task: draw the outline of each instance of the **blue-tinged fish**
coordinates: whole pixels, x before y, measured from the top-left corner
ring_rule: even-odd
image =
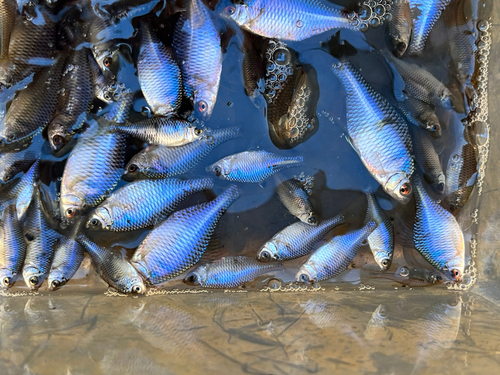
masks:
[[[113,130],[122,132],[144,141],[151,145],[161,145],[171,147],[182,146],[192,142],[200,138],[206,132],[201,128],[197,128],[193,123],[177,117],[156,117],[135,123],[119,124],[112,126]]]
[[[414,129],[412,132],[412,136],[416,163],[419,167],[423,174],[424,178],[438,194],[442,194],[445,192],[446,184],[446,178],[442,168],[438,153],[436,151],[429,135],[418,129]]]
[[[391,19],[387,21],[387,35],[390,45],[391,43],[393,54],[400,59],[404,54],[409,46],[413,28],[413,21],[411,15],[410,0],[394,0],[388,13],[392,16]]]
[[[418,55],[422,53],[425,47],[427,39],[435,23],[439,19],[444,8],[449,4],[451,0],[410,0],[411,10],[414,27],[412,38],[408,51],[412,55]]]
[[[410,180],[414,170],[414,162],[412,156],[412,145],[407,123],[386,100],[369,85],[354,66],[346,58],[341,58],[341,61],[333,66],[333,71],[342,82],[346,91],[347,119],[347,127],[351,144],[360,157],[363,164],[389,195],[406,205],[410,199],[412,189]]]
[[[359,249],[367,239],[370,234],[375,230],[376,226],[375,222],[368,222],[364,227],[358,230],[352,231],[340,236],[335,237],[317,249],[300,268],[296,275],[297,282],[317,282],[322,280],[326,280],[346,270],[349,264],[354,258]]]
[[[150,232],[137,249],[131,261],[134,267],[152,284],[160,284],[180,274],[197,263],[206,249],[210,239],[220,218],[227,209],[239,196],[239,189],[233,185],[213,201],[194,206],[174,213],[166,220]]]
[[[87,223],[87,227],[101,228],[113,231],[127,231],[139,229],[158,223],[172,213],[177,205],[190,194],[212,188],[214,182],[209,178],[204,179],[186,180],[171,179],[159,180],[143,180],[135,181],[117,190],[100,205],[91,215]]]
[[[291,214],[293,215],[303,222],[312,225],[318,225],[319,219],[310,201],[308,194],[305,190],[303,184],[295,178],[290,179],[282,182],[277,186],[276,190],[281,201]],[[279,184],[279,178],[276,179]]]
[[[325,32],[331,29],[343,29],[360,30],[360,25],[357,15],[353,13],[346,15],[337,7],[330,3],[317,0],[245,0],[225,8],[226,15],[230,17],[242,28],[256,34],[269,38],[293,41],[300,41]]]
[[[55,243],[58,238],[58,234],[49,226],[42,203],[39,190],[37,191],[34,198],[27,217],[23,230],[24,236],[27,242],[26,255],[22,273],[26,285],[32,290],[37,290],[44,281],[50,270],[51,263],[54,255]]]
[[[429,263],[439,270],[444,271],[455,281],[461,281],[465,265],[465,250],[464,237],[459,225],[453,215],[448,212],[428,196],[418,176],[415,176],[415,193],[416,213],[413,237],[416,249]]]
[[[195,166],[215,148],[226,141],[236,138],[239,132],[239,128],[231,128],[219,129],[208,132],[195,141],[186,145],[178,147],[154,146],[150,146],[140,152],[133,157],[127,165],[125,170],[124,179],[128,180],[140,178],[164,178],[185,173]]]
[[[275,173],[287,168],[299,166],[303,163],[303,156],[286,157],[261,150],[263,151],[248,151],[228,156],[209,166],[206,170],[213,173],[218,177],[225,180],[241,182],[260,183]]]
[[[62,236],[56,246],[55,253],[47,280],[48,282],[48,289],[54,291],[65,285],[74,275],[79,268],[84,258],[84,248],[80,243],[76,241],[76,237],[79,235],[83,219],[80,222],[73,226],[68,236]]]
[[[26,253],[26,245],[24,239],[21,222],[17,218],[15,205],[11,204],[4,209],[3,211],[0,229],[0,287],[4,289],[12,287],[21,273]]]
[[[19,221],[23,221],[26,213],[30,205],[36,190],[38,176],[39,160],[36,160],[28,171],[23,177],[15,189],[18,191],[16,201],[16,207],[17,217]]]
[[[283,263],[279,262],[274,262],[262,263],[252,258],[240,256],[234,257],[225,257],[212,263],[205,264],[188,273],[184,280],[185,284],[199,286],[207,288],[235,288],[253,280],[262,275],[275,271],[281,271],[283,268]]]
[[[147,102],[150,107],[153,114],[164,116],[176,112],[181,103],[183,91],[182,89],[181,72],[178,65],[172,54],[172,51],[159,40],[155,33],[146,22],[141,22],[141,46],[137,62],[137,72],[142,91]]]
[[[316,227],[302,222],[293,223],[274,235],[272,238],[263,245],[257,254],[257,259],[261,261],[267,261],[272,259],[285,261],[301,257],[310,254],[313,249],[325,235],[337,226],[345,222],[343,215],[339,215],[330,219],[322,221]]]
[[[147,290],[141,277],[135,268],[121,255],[101,247],[91,241],[83,235],[79,235],[76,240],[83,246],[91,258],[97,271],[101,277],[108,285],[123,293],[127,293],[144,294]]]
[[[392,223],[381,208],[373,194],[369,193],[366,194],[368,205],[366,218],[365,222],[375,222],[377,226],[375,230],[369,235],[367,240],[372,253],[376,262],[382,270],[386,270],[390,268],[392,261],[394,250],[394,232]]]
[[[203,4],[202,0],[191,0],[187,10],[181,14],[175,27],[172,45],[175,51],[181,70],[185,93],[193,102],[195,108],[206,120],[210,117],[216,103],[222,69],[222,55],[220,33],[215,24],[212,12]]]

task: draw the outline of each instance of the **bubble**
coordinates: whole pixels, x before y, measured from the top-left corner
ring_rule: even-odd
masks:
[[[290,63],[291,59],[291,54],[289,50],[284,48],[280,48],[275,51],[273,55],[273,59],[275,63],[282,66],[287,65]]]
[[[362,23],[360,27],[360,31],[362,32],[366,32],[369,28],[368,24],[366,23]]]
[[[281,288],[281,281],[277,279],[271,279],[267,284],[268,287],[273,290],[277,290]]]
[[[275,64],[274,64],[270,62],[269,61],[266,65],[266,67],[267,71],[271,72],[275,70],[276,68]]]
[[[382,17],[386,12],[386,10],[384,6],[383,5],[379,5],[374,8],[374,12],[379,16]]]
[[[402,266],[399,272],[400,276],[405,277],[407,277],[409,274],[409,269],[407,267],[403,266],[403,268]]]
[[[149,117],[151,114],[151,109],[147,106],[143,106],[141,109],[141,114],[144,116]]]
[[[299,135],[299,131],[297,127],[293,127],[291,130],[290,134],[292,138],[294,138],[298,136]]]
[[[269,81],[271,82],[275,82],[277,80],[277,76],[276,74],[272,74],[271,76],[270,74]]]
[[[369,6],[365,5],[363,5],[360,10],[359,13],[359,17],[362,21],[366,21],[370,19],[372,15],[372,10]]]
[[[296,23],[296,25],[298,28],[302,28],[304,24],[302,20],[297,20]]]
[[[482,121],[476,121],[471,125],[475,134],[475,141],[476,145],[480,146],[484,146],[487,142],[489,137],[489,132],[488,127],[486,123]]]
[[[487,31],[489,27],[489,22],[485,20],[482,20],[478,22],[478,29],[481,31]]]
[[[370,20],[370,26],[373,28],[378,27],[380,24],[380,20],[378,18],[374,18]]]
[[[280,82],[284,82],[287,78],[286,74],[280,74],[278,75],[278,79]]]
[[[391,21],[393,17],[391,13],[386,13],[384,16],[385,21],[389,22]]]
[[[452,161],[456,162],[460,161],[460,155],[458,154],[454,154],[452,157]]]

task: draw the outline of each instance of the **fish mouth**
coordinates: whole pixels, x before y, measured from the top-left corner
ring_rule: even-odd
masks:
[[[0,288],[5,290],[10,288],[13,286],[17,279],[17,275],[12,272],[12,271],[5,269],[0,272]]]
[[[48,284],[48,289],[51,291],[55,291],[65,285],[68,281],[64,276],[58,274],[58,275],[53,276],[52,274],[47,280]]]
[[[23,277],[26,284],[31,290],[37,290],[43,282],[45,278],[45,274],[44,276],[41,271],[37,268],[36,267],[28,266],[23,271]]]

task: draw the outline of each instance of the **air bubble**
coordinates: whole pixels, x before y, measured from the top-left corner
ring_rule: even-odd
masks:
[[[273,55],[273,59],[275,63],[282,66],[287,65],[290,63],[291,59],[291,54],[289,50],[284,48],[279,48],[281,49],[276,50]]]
[[[372,10],[369,6],[365,5],[363,5],[360,10],[359,14],[359,18],[363,21],[366,21],[370,19],[372,15]]]
[[[268,287],[273,290],[277,290],[281,288],[281,281],[277,279],[271,279],[267,284]]]
[[[401,266],[400,273],[399,271],[400,276],[405,277],[409,276],[409,269],[407,267],[403,266],[402,268]]]
[[[147,106],[143,106],[141,109],[141,114],[144,116],[149,117],[151,114],[151,109]]]
[[[296,25],[298,28],[302,28],[304,24],[302,20],[297,20],[296,23]]]
[[[368,24],[366,23],[362,23],[360,27],[360,31],[362,32],[366,32],[369,28]]]
[[[489,22],[485,20],[482,20],[478,22],[478,29],[483,32],[488,30],[489,26]]]
[[[374,12],[379,16],[381,17],[385,14],[386,10],[384,6],[383,5],[379,5],[374,8]]]
[[[380,20],[378,18],[374,18],[370,20],[370,26],[373,28],[378,27],[380,24]]]

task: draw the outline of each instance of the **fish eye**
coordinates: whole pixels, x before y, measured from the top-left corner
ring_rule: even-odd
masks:
[[[68,208],[65,212],[65,215],[70,218],[74,216],[77,212],[77,210],[72,208]]]
[[[196,128],[194,131],[195,135],[199,135],[202,134],[203,130],[202,129]]]
[[[38,278],[37,276],[33,276],[29,278],[29,281],[30,285],[35,286],[38,284]]]
[[[61,282],[57,280],[53,280],[51,284],[52,288],[56,289],[57,288],[61,286]]]
[[[404,42],[399,42],[397,46],[397,50],[400,52],[402,52],[406,51],[407,47],[407,44]]]
[[[387,259],[383,259],[381,262],[382,266],[387,267],[388,267],[389,263],[389,260]]]
[[[108,56],[109,57],[104,58],[103,63],[105,67],[110,67],[112,63],[112,58]]]
[[[199,111],[203,113],[206,112],[208,108],[208,104],[204,101],[203,100],[199,102],[198,107]]]
[[[314,224],[318,221],[317,220],[315,216],[312,216],[308,218],[307,221],[310,224]]]
[[[128,168],[128,172],[130,173],[134,173],[138,170],[138,166],[135,164],[131,164]]]
[[[262,251],[260,255],[260,259],[263,260],[270,260],[271,256],[271,254],[267,251]]]
[[[461,280],[461,273],[460,271],[456,269],[452,269],[451,271],[451,275],[454,280],[459,281]]]
[[[195,274],[191,274],[193,275],[188,276],[186,280],[188,281],[186,282],[193,284],[197,283],[198,279],[197,275]]]
[[[10,175],[6,175],[5,177],[5,181],[10,181],[12,178],[12,176]]]
[[[309,280],[309,278],[307,274],[301,274],[300,276],[300,280],[303,282],[308,282]]]
[[[11,279],[10,277],[6,277],[3,279],[3,283],[5,286],[9,286],[11,283]]]
[[[406,183],[402,185],[400,189],[400,194],[404,196],[406,196],[410,194],[411,192],[411,185],[408,183]]]
[[[229,15],[233,15],[234,14],[236,10],[234,6],[228,6],[225,8],[225,12]]]
[[[217,166],[216,165],[213,169],[213,172],[214,170],[216,176],[218,177],[221,176],[222,172],[222,171],[221,167]]]
[[[63,137],[59,135],[54,135],[56,136],[53,136],[52,140],[54,145],[57,146],[61,146],[63,143]]]
[[[95,227],[96,226],[98,226],[99,222],[99,220],[95,218],[94,218],[90,220],[90,224]]]
[[[143,290],[142,289],[139,285],[137,285],[133,287],[132,290],[133,293],[139,293]]]

